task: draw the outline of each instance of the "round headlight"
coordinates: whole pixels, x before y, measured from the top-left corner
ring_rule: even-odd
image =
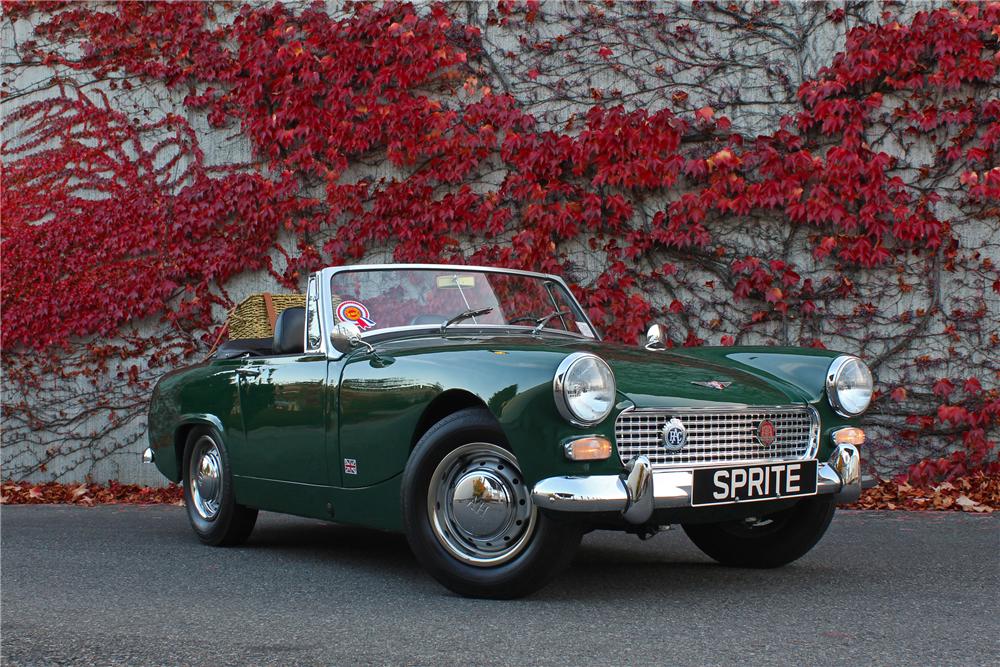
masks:
[[[836,411],[844,416],[851,417],[860,415],[867,409],[871,400],[873,391],[873,376],[865,363],[856,357],[850,356],[842,356],[836,358],[830,366],[827,373],[826,386],[829,402]]]
[[[614,405],[616,389],[614,376],[606,361],[592,354],[578,352],[567,356],[557,368],[553,384],[556,405],[561,415],[572,423],[579,425],[592,425],[603,421],[610,413]]]

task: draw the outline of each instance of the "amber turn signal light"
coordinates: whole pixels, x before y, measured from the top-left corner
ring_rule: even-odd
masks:
[[[611,455],[612,449],[611,442],[606,438],[598,436],[589,436],[567,442],[565,445],[565,454],[568,459],[576,461],[603,460],[608,459]]]
[[[838,445],[848,444],[858,446],[864,444],[865,440],[865,434],[863,429],[855,427],[848,427],[837,430],[833,434],[833,442]]]

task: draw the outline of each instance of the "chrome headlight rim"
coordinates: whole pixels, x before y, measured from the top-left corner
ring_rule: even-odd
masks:
[[[613,412],[617,387],[613,371],[604,359],[595,354],[584,352],[576,352],[567,356],[558,366],[553,381],[553,389],[556,407],[561,416],[575,426],[588,427],[601,423]],[[591,359],[606,368],[611,381],[610,392],[612,398],[609,402],[608,408],[603,415],[596,419],[590,420],[580,418],[572,409],[565,393],[565,380],[570,370],[578,363],[585,359]]]
[[[873,375],[865,362],[855,355],[842,355],[835,358],[829,367],[826,376],[826,390],[828,401],[836,413],[846,418],[855,418],[865,413],[870,406],[872,396],[874,392],[874,379]],[[868,374],[872,379],[872,384],[868,400],[862,409],[855,412],[847,409],[841,400],[837,387],[841,374],[850,363],[857,363],[867,370]]]

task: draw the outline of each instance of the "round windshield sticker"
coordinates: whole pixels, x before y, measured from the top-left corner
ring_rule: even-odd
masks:
[[[336,314],[338,320],[346,322],[354,322],[360,329],[365,330],[375,326],[375,322],[370,318],[370,314],[367,308],[361,302],[350,300],[341,302],[337,307]]]

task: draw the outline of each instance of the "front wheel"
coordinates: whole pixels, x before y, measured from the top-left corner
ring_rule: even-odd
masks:
[[[480,409],[467,409],[453,414],[432,427],[419,441],[411,456],[402,480],[402,506],[407,539],[420,564],[447,588],[464,596],[507,599],[525,596],[544,586],[556,573],[571,561],[582,536],[577,528],[546,517],[532,504],[528,485],[524,481],[516,458],[507,446],[506,439],[490,413]]]
[[[215,430],[207,427],[195,427],[188,436],[184,454],[184,498],[189,520],[198,538],[204,543],[215,546],[231,546],[243,543],[250,536],[257,518],[258,510],[236,504],[228,453],[222,439]]]
[[[793,507],[773,514],[727,522],[707,524],[684,524],[683,529],[696,546],[709,556],[723,565],[754,568],[773,568],[785,565],[801,557],[815,546],[827,530],[835,511],[833,500],[826,497],[814,497],[799,502]]]

